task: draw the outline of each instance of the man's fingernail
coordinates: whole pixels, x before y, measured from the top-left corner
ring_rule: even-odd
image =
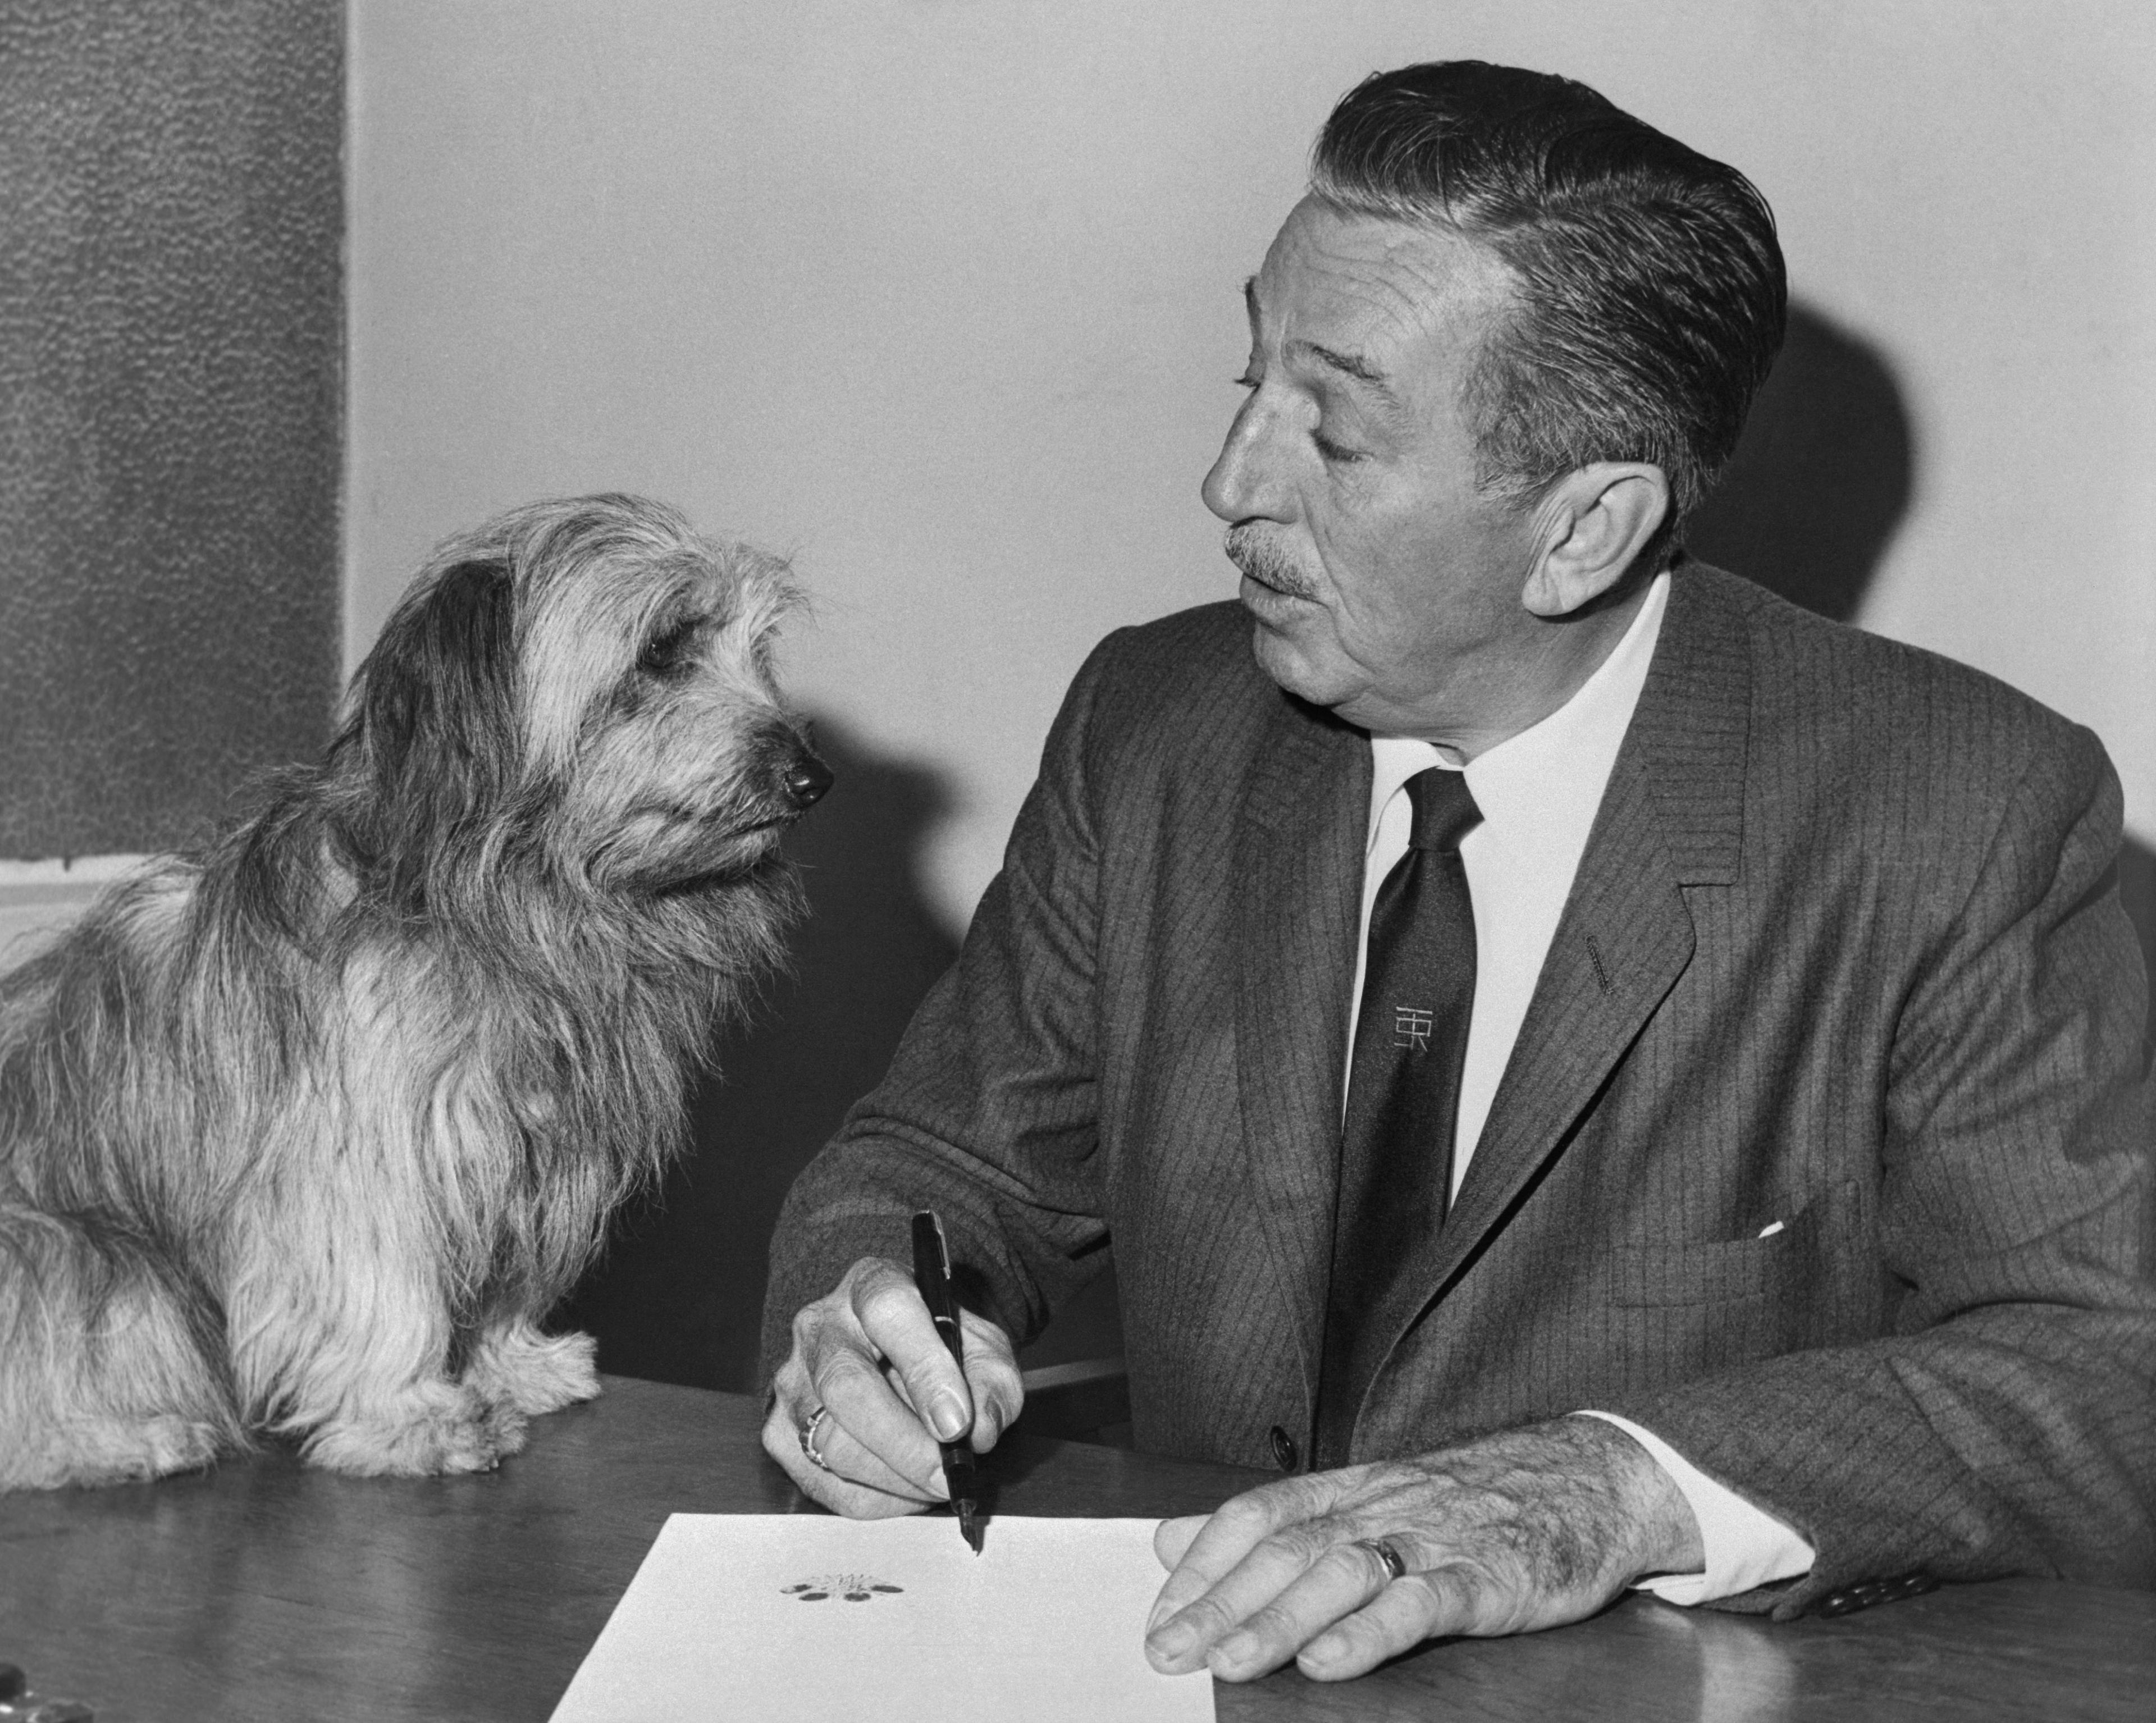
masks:
[[[1209,1657],[1209,1663],[1217,1669],[1233,1669],[1243,1665],[1255,1655],[1259,1648],[1255,1638],[1248,1633],[1238,1632],[1216,1645]]]
[[[1179,1658],[1189,1650],[1197,1638],[1195,1630],[1188,1623],[1172,1622],[1147,1636],[1147,1649],[1160,1658],[1170,1659]]]
[[[956,1396],[946,1391],[932,1397],[930,1410],[932,1424],[940,1440],[956,1441],[966,1431],[968,1422],[964,1407]]]

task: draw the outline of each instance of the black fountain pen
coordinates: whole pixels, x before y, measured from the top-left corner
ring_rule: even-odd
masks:
[[[941,1337],[963,1372],[963,1352],[959,1311],[954,1295],[947,1244],[939,1217],[931,1209],[914,1214],[911,1231],[916,1284]],[[983,1536],[977,1509],[974,1455],[963,1438],[957,1442],[938,1442],[947,1490],[963,1537],[977,1556],[983,1551]]]

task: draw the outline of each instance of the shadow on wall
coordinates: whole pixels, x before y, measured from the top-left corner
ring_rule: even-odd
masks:
[[[1802,305],[1791,305],[1784,347],[1756,403],[1731,467],[1688,531],[1689,546],[1701,559],[1743,575],[1797,604],[1838,621],[1851,622],[1909,504],[1916,459],[1912,428],[1898,385],[1883,357],[1867,343]]]
[[[725,1037],[716,1052],[721,1076],[702,1083],[691,1095],[692,1150],[656,1194],[617,1218],[608,1252],[557,1315],[556,1326],[581,1326],[598,1337],[601,1367],[613,1372],[739,1392],[753,1389],[768,1239],[782,1200],[794,1176],[834,1130],[847,1108],[880,1079],[916,1004],[957,953],[915,883],[921,844],[947,798],[932,772],[870,754],[839,728],[819,723],[816,742],[837,777],[830,796],[788,837],[788,849],[801,866],[812,911],[791,939],[792,973],[773,980],[752,1023]]]

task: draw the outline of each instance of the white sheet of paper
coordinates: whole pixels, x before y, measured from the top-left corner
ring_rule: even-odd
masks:
[[[552,1723],[692,1723],[706,1718],[783,1723],[955,1723],[974,1718],[1086,1723],[1108,1717],[1135,1723],[1212,1723],[1211,1675],[1161,1676],[1143,1659],[1143,1623],[1164,1576],[1152,1551],[1152,1520],[993,1517],[978,1558],[947,1516],[859,1522],[826,1515],[675,1515],[670,1516],[553,1714]]]

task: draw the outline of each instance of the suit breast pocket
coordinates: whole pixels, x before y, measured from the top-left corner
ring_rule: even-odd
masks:
[[[1767,1236],[1726,1240],[1691,1241],[1619,1249],[1613,1258],[1610,1295],[1613,1304],[1625,1307],[1686,1306],[1803,1297],[1820,1273],[1823,1230],[1854,1186],[1853,1182],[1811,1200]]]
[[[1850,1336],[1861,1330],[1861,1289],[1849,1273],[1858,1187],[1851,1182],[1815,1196],[1766,1238],[1681,1242],[1620,1249],[1612,1256],[1608,1336],[1625,1378],[1634,1387],[1659,1385]]]

